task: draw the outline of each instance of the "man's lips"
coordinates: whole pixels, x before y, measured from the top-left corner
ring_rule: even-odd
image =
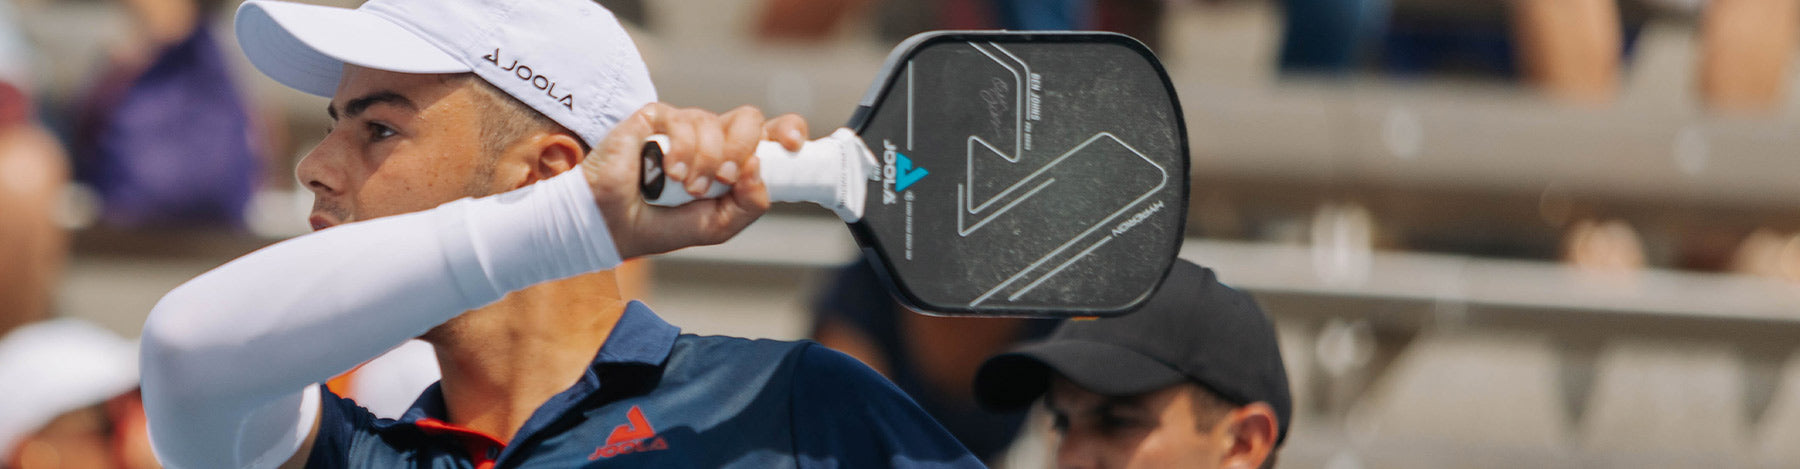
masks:
[[[309,221],[313,230],[318,231],[335,226],[336,223],[334,223],[322,215],[314,215],[309,218]]]

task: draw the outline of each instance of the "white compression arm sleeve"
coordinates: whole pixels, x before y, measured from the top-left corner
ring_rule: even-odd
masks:
[[[471,309],[497,301],[507,293],[538,283],[614,267],[620,258],[579,168],[526,188],[488,198],[460,200],[426,211],[343,225],[269,246],[201,275],[170,292],[154,308],[145,326],[142,342],[142,388],[154,446],[164,463],[174,468],[273,467],[292,456],[316,418],[318,392],[311,387]]]

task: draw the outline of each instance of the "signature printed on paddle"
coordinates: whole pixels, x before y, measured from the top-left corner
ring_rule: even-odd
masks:
[[[986,106],[990,124],[995,135],[1005,135],[1003,116],[1011,109],[1008,102],[1011,89],[1011,85],[1004,80],[997,78],[991,78],[989,87],[979,92],[979,97]]]
[[[1140,224],[1152,215],[1164,207],[1164,202],[1160,200],[1117,225],[1112,231],[1113,236],[1120,236]]]

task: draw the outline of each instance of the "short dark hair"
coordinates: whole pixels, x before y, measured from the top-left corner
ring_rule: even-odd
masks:
[[[451,74],[444,79],[448,82],[462,81],[464,86],[471,86],[481,98],[477,102],[480,119],[479,139],[483,159],[479,167],[480,174],[491,174],[495,169],[502,151],[532,132],[544,131],[567,134],[575,137],[584,152],[589,150],[586,141],[546,115],[534,109],[473,73]]]
[[[456,75],[472,82],[473,87],[483,98],[479,103],[481,114],[481,139],[484,153],[497,154],[529,133],[537,131],[548,131],[575,134],[546,115],[529,106],[472,73]]]
[[[1228,401],[1215,392],[1203,385],[1193,383],[1195,392],[1190,393],[1196,423],[1202,431],[1208,430],[1231,411],[1239,406]]]
[[[1195,392],[1190,393],[1197,430],[1203,432],[1207,431],[1225,417],[1233,410],[1242,406],[1227,400],[1212,390],[1196,382],[1193,387]],[[1278,448],[1273,448],[1267,457],[1258,469],[1272,469],[1276,463]]]

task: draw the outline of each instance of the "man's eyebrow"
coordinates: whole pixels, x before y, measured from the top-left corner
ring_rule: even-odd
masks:
[[[375,104],[386,104],[398,106],[411,110],[416,110],[417,106],[407,97],[391,91],[378,91],[350,100],[344,107],[344,117],[353,118]],[[339,114],[334,106],[328,105],[327,113],[334,121],[339,119]]]

